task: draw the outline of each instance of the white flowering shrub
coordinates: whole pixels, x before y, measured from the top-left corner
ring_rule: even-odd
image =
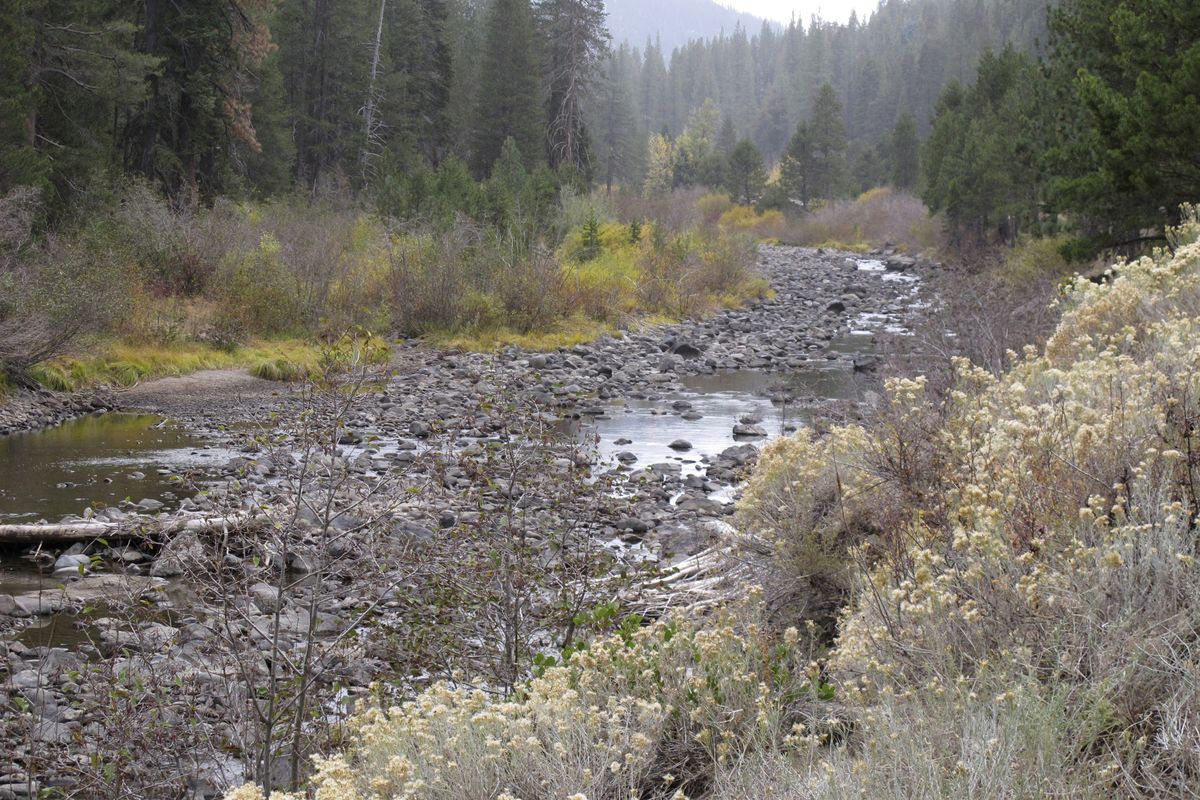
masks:
[[[395,798],[434,800],[535,800],[540,798],[608,800],[702,796],[717,774],[754,750],[772,747],[797,725],[817,725],[830,688],[811,681],[817,677],[794,628],[777,637],[743,615],[721,610],[699,626],[664,621],[601,639],[519,687],[510,698],[440,683],[402,706],[372,709],[359,717],[349,731],[350,746],[343,755],[319,762],[310,787],[321,800]],[[230,794],[230,800],[258,798],[260,790],[250,785]],[[761,592],[754,591],[751,603],[760,604]]]
[[[965,797],[1093,796],[1098,797],[1189,797],[1200,784],[1200,538],[1200,227],[1193,216],[1174,236],[1176,248],[1118,267],[1103,286],[1081,279],[1066,288],[1062,322],[1043,352],[1016,353],[1002,378],[960,361],[955,392],[936,405],[915,381],[892,383],[890,407],[873,428],[838,428],[822,441],[801,436],[768,450],[749,494],[753,506],[743,518],[764,533],[774,533],[779,562],[787,565],[814,542],[851,543],[847,564],[858,565],[855,598],[842,617],[830,663],[845,696],[862,704],[857,750],[826,754],[819,769],[798,769],[795,761],[759,763],[755,769],[786,790],[778,796]],[[745,771],[726,776],[727,781],[746,780]]]

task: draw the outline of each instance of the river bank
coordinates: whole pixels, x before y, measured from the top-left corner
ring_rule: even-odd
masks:
[[[578,601],[591,603],[619,592],[629,597],[730,534],[724,519],[761,443],[823,413],[856,414],[871,398],[871,375],[885,339],[908,329],[922,311],[916,263],[890,253],[869,257],[772,246],[762,250],[759,268],[775,290],[774,298],[705,319],[625,334],[549,354],[510,350],[485,354],[433,350],[416,343],[397,347],[385,384],[360,396],[344,415],[338,450],[322,457],[347,480],[366,487],[388,484],[398,499],[375,511],[370,502],[331,521],[301,514],[290,518],[306,547],[333,526],[343,535],[338,560],[352,565],[372,547],[371,530],[386,529],[390,547],[402,541],[406,557],[437,565],[406,589],[415,598],[478,550],[481,534],[520,515],[523,547],[562,559],[562,531],[572,530],[571,551],[587,554],[590,584]],[[207,488],[165,509],[153,496],[59,521],[103,525],[103,534],[69,545],[39,547],[22,579],[0,587],[8,671],[6,724],[23,737],[11,748],[13,765],[27,762],[39,748],[71,753],[76,737],[100,737],[97,685],[78,681],[80,664],[122,665],[158,675],[184,672],[197,677],[188,697],[213,711],[196,722],[209,741],[245,739],[215,696],[230,666],[212,600],[187,585],[211,546],[205,531],[222,530],[222,524],[162,536],[161,529],[182,520],[228,520],[227,526],[278,519],[296,470],[290,441],[264,446],[261,436],[303,406],[298,392],[242,375],[200,375],[153,382],[117,397],[118,408],[164,415],[232,455],[190,476]],[[240,604],[237,641],[262,647],[267,628],[284,652],[296,652],[315,629],[412,631],[404,601],[390,593],[361,620],[354,590],[360,577],[318,573],[340,601],[315,603],[317,588],[285,597],[250,580]],[[353,701],[372,681],[396,671],[386,646],[359,636],[354,657],[321,677]],[[698,376],[757,375],[745,414],[718,415]],[[197,798],[217,792],[240,767],[199,757],[190,768]],[[495,472],[496,453],[525,460],[520,477],[503,484]],[[662,420],[696,428],[699,435],[657,442]],[[650,421],[640,442],[617,424],[626,413]],[[819,388],[828,384],[790,378],[816,375],[848,387],[835,397]],[[29,783],[15,770],[0,779],[0,792]],[[44,632],[55,625],[83,633],[67,642]],[[542,630],[529,646],[549,650],[556,641]],[[312,571],[299,550],[288,566],[296,572]],[[546,446],[531,458],[523,442],[540,437]],[[786,405],[793,413],[768,421],[771,407]],[[124,611],[133,599],[144,611],[132,619]],[[18,714],[16,697],[31,705]]]

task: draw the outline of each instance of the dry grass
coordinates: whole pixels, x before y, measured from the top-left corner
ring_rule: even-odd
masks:
[[[780,239],[791,244],[857,251],[891,245],[912,253],[935,250],[941,244],[938,225],[921,201],[911,194],[887,188],[877,188],[866,192],[854,201],[833,201],[795,219],[782,233]]]

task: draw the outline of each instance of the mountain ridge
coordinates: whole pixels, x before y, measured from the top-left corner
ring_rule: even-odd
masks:
[[[614,46],[624,42],[639,48],[657,37],[663,50],[667,54],[691,40],[713,38],[723,33],[730,34],[739,23],[750,35],[758,34],[764,23],[777,25],[754,15],[727,7],[713,0],[605,0],[609,27]]]

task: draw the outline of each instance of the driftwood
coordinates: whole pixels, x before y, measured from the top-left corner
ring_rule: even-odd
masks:
[[[770,551],[770,547],[761,538],[741,533],[727,525],[725,531],[716,544],[664,570],[664,574],[634,597],[627,598],[627,604],[649,618],[664,617],[674,609],[685,609],[690,612],[700,611],[733,601],[744,593],[746,585],[753,581],[754,569],[747,557],[760,556]]]
[[[244,516],[170,518],[163,520],[151,518],[136,518],[120,522],[107,522],[89,521],[53,524],[0,524],[0,544],[35,544],[39,542],[77,542],[101,539],[124,539],[190,532],[200,533],[217,531],[246,524],[251,518]]]

